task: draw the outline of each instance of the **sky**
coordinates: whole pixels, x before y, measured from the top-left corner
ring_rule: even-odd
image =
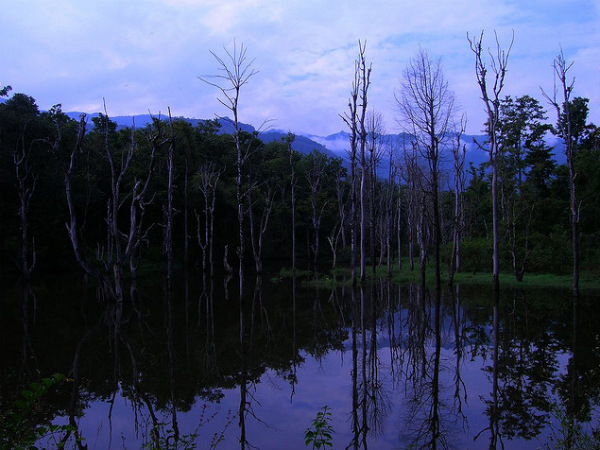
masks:
[[[0,10],[0,86],[11,85],[14,91],[32,96],[43,111],[60,102],[64,111],[101,112],[105,101],[108,115],[167,114],[192,118],[211,118],[230,115],[218,100],[219,92],[198,78],[219,74],[219,66],[211,51],[221,57],[243,43],[256,74],[249,79],[240,94],[239,120],[254,126],[324,136],[347,129],[340,117],[347,110],[359,40],[366,43],[366,61],[373,66],[368,108],[381,114],[386,132],[394,133],[401,130],[394,94],[399,89],[403,70],[421,47],[434,60],[440,57],[444,74],[456,99],[457,113],[467,116],[467,133],[480,134],[485,120],[481,95],[475,78],[474,57],[466,37],[484,34],[484,46],[495,50],[495,33],[501,46],[507,49],[514,34],[503,94],[514,96],[531,95],[547,106],[539,87],[552,94],[554,84],[552,62],[561,50],[567,61],[574,63],[569,73],[575,80],[573,95],[590,98],[590,121],[600,124],[600,0],[251,0],[23,0],[5,2]],[[549,109],[550,122],[555,122],[555,113]]]

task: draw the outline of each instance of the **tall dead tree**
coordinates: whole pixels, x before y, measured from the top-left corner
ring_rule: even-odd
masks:
[[[354,83],[353,81],[348,107],[349,111],[340,116],[350,129],[350,147],[349,151],[350,169],[350,212],[349,216],[350,234],[350,262],[352,286],[355,287],[357,279],[356,268],[356,247],[357,241],[356,218],[356,185],[358,134],[358,122],[357,109],[359,86],[359,76],[358,65],[355,61]]]
[[[238,247],[237,251],[239,264],[238,269],[240,292],[240,299],[243,291],[243,275],[245,244],[244,223],[244,192],[243,187],[244,175],[244,166],[251,149],[250,144],[244,139],[238,118],[240,93],[242,89],[257,72],[253,67],[254,60],[247,61],[247,48],[242,44],[238,47],[234,40],[232,51],[225,49],[225,57],[221,58],[214,52],[210,52],[217,62],[219,73],[211,76],[199,77],[199,79],[216,88],[221,94],[218,101],[233,114],[232,123],[234,130],[233,138],[236,150],[236,191],[238,226]],[[214,83],[211,79],[217,79]]]
[[[292,144],[295,139],[295,135],[289,131],[287,135],[284,139],[285,144],[286,142],[289,157],[290,171],[291,204],[292,224],[292,269],[295,275],[296,267],[296,189],[297,185],[296,166],[296,156],[292,146]]]
[[[165,140],[168,145],[167,150],[167,201],[165,213],[166,217],[165,232],[164,236],[165,240],[164,245],[167,258],[167,287],[170,293],[172,286],[172,282],[174,262],[173,247],[173,234],[174,212],[173,201],[175,172],[174,161],[174,138],[173,123],[170,108],[169,111],[169,133]]]
[[[197,222],[197,240],[202,252],[202,268],[205,273],[208,267],[211,278],[214,274],[214,260],[213,256],[214,230],[214,218],[216,202],[216,196],[219,179],[223,171],[218,169],[213,162],[207,162],[200,167],[196,176],[198,188],[203,197],[203,225],[199,214],[195,209],[195,214]]]
[[[17,183],[17,191],[19,199],[18,206],[19,228],[19,233],[17,238],[18,246],[16,261],[18,268],[25,280],[29,280],[36,263],[36,258],[35,239],[29,236],[30,229],[29,225],[30,203],[36,186],[37,176],[32,172],[32,168],[29,161],[30,151],[26,142],[25,133],[27,126],[25,122],[20,130],[13,154],[13,160],[15,175]]]
[[[498,133],[498,125],[500,110],[500,98],[504,85],[509,55],[514,41],[514,32],[507,50],[502,49],[496,33],[496,48],[495,52],[488,51],[490,59],[489,66],[492,72],[488,79],[488,64],[484,61],[483,32],[478,37],[470,38],[467,34],[467,39],[475,57],[475,71],[477,82],[481,92],[487,115],[486,125],[488,137],[488,148],[480,147],[488,152],[492,178],[491,189],[492,200],[493,278],[493,291],[499,291],[499,220],[498,197],[498,160],[499,156]],[[491,85],[487,84],[491,81]]]
[[[370,211],[369,219],[370,223],[370,252],[372,273],[375,274],[377,263],[376,252],[377,210],[377,170],[382,152],[382,137],[384,133],[383,117],[379,112],[371,111],[368,116],[366,129],[367,133],[367,140],[366,145],[369,156],[367,165],[368,179],[369,183],[368,190],[369,193],[368,204]]]
[[[255,264],[256,274],[262,274],[263,270],[263,265],[262,258],[264,237],[267,230],[270,217],[273,210],[273,206],[277,190],[275,184],[277,182],[272,179],[268,179],[263,183],[257,185],[253,188],[248,190],[246,195],[248,200],[248,213],[250,234],[251,246]],[[258,199],[253,195],[258,192]],[[256,220],[257,211],[259,214],[258,220]]]
[[[420,49],[410,61],[403,74],[401,89],[396,95],[396,99],[402,119],[402,124],[413,137],[416,148],[420,155],[428,165],[428,186],[427,190],[430,194],[432,202],[432,217],[435,275],[436,289],[440,290],[440,248],[442,239],[439,197],[440,183],[440,154],[444,144],[448,137],[454,108],[454,95],[449,89],[448,84],[444,77],[440,60],[432,61],[426,51]]]
[[[327,237],[332,253],[332,269],[337,268],[337,252],[340,239],[342,240],[342,247],[345,247],[345,226],[347,211],[347,203],[346,199],[347,185],[344,180],[346,172],[344,167],[340,165],[337,170],[335,176],[336,193],[338,213],[338,221],[331,229]]]
[[[357,175],[358,158],[360,158],[361,166],[361,173],[364,173],[363,166],[366,141],[366,128],[365,121],[366,117],[368,89],[370,82],[371,67],[367,68],[365,58],[366,45],[359,42],[359,53],[358,58],[355,62],[354,80],[352,86],[347,112],[340,116],[350,130],[350,148],[349,155],[351,172],[350,212],[351,263],[351,275],[353,287],[357,282],[356,266],[357,228],[356,224],[357,208]],[[364,214],[361,201],[361,229],[360,233],[361,261],[361,281],[364,276],[364,229],[362,229]],[[364,181],[361,174],[361,187]],[[363,199],[362,195],[358,198]]]
[[[309,165],[306,177],[309,189],[309,200],[311,208],[311,216],[312,240],[308,241],[310,258],[311,268],[316,271],[317,269],[320,250],[320,237],[322,220],[324,213],[329,201],[323,194],[321,190],[323,179],[325,175],[325,167],[327,163],[327,159],[326,155],[317,151],[314,151],[307,157]]]
[[[366,277],[366,242],[367,232],[366,228],[367,220],[367,183],[368,167],[366,155],[368,134],[366,122],[367,118],[368,90],[370,85],[371,65],[367,66],[365,58],[366,43],[362,45],[359,40],[359,55],[358,62],[360,82],[359,107],[359,146],[360,168],[361,177],[360,182],[360,277],[363,282]]]
[[[579,295],[579,206],[577,202],[577,195],[575,181],[577,174],[575,168],[575,155],[577,140],[573,128],[573,120],[571,112],[571,96],[574,85],[574,78],[569,81],[569,72],[574,62],[568,63],[565,59],[562,49],[553,63],[555,82],[552,96],[542,90],[543,94],[556,111],[558,132],[565,144],[565,152],[569,174],[569,183],[571,230],[572,262],[572,284],[574,297]]]
[[[463,195],[465,180],[465,176],[464,165],[466,153],[466,146],[462,142],[462,136],[465,130],[466,122],[465,124],[464,115],[460,122],[460,127],[456,134],[454,144],[452,148],[454,175],[454,208],[452,234],[452,250],[450,259],[448,279],[448,284],[452,286],[454,274],[461,271],[461,235],[464,227],[463,200]]]
[[[65,155],[61,148],[62,134],[60,124],[56,123],[57,134],[53,142],[49,142],[53,153],[60,162],[63,172],[65,193],[69,214],[67,229],[77,262],[88,275],[98,280],[104,293],[117,301],[122,301],[124,296],[123,287],[124,268],[146,237],[149,229],[144,223],[145,209],[152,199],[148,195],[149,187],[154,171],[156,149],[161,145],[158,135],[152,135],[149,139],[151,148],[147,160],[147,170],[143,178],[129,178],[129,169],[132,160],[137,153],[134,136],[134,128],[132,128],[130,145],[126,148],[114,149],[109,142],[110,120],[105,114],[100,116],[96,123],[100,128],[97,133],[103,133],[101,148],[102,155],[109,167],[110,180],[107,195],[107,206],[104,221],[106,225],[106,242],[96,244],[95,261],[90,261],[89,256],[93,252],[84,245],[85,239],[84,232],[79,221],[73,190],[73,178],[78,168],[78,156],[84,152],[84,139],[86,131],[86,115],[81,115],[74,147]],[[123,188],[127,178],[131,186],[125,193]],[[128,215],[121,212],[129,205]]]

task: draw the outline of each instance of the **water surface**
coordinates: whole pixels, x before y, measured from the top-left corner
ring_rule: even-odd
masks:
[[[195,273],[178,278],[170,295],[159,276],[129,285],[128,300],[120,304],[105,300],[95,287],[79,279],[56,279],[30,286],[5,283],[0,306],[1,409],[8,410],[18,394],[31,381],[59,372],[69,378],[43,397],[31,422],[75,425],[70,434],[56,433],[39,444],[53,449],[62,438],[69,448],[112,449],[150,448],[160,442],[174,448],[215,448],[304,449],[304,432],[325,405],[331,414],[334,448],[405,449],[409,448],[518,449],[551,448],[574,424],[595,428],[600,388],[596,298],[593,294],[574,303],[568,292],[544,290],[521,291],[505,290],[496,301],[487,289],[458,287],[436,294],[413,285],[396,286],[382,279],[361,289],[308,287],[300,281],[246,280],[240,299],[237,280],[208,280]]]

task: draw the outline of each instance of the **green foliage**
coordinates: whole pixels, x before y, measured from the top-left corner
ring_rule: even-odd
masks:
[[[478,239],[465,240],[461,245],[461,252],[462,270],[472,272],[491,271],[491,243],[488,239],[480,238]]]
[[[307,428],[304,435],[306,446],[312,445],[312,449],[333,448],[332,439],[333,441],[332,435],[334,432],[333,428],[330,423],[331,417],[328,406],[324,406],[321,411],[318,412],[312,424],[312,428]]]
[[[600,450],[600,434],[598,429],[587,431],[579,422],[575,421],[563,410],[556,408],[554,415],[558,420],[558,427],[552,427],[552,432],[550,436],[549,441],[544,447],[548,450]]]
[[[75,431],[74,426],[69,424],[63,425],[52,424],[50,419],[45,419],[40,423],[38,417],[43,414],[42,407],[43,397],[58,385],[65,380],[65,375],[56,374],[50,377],[43,378],[39,381],[30,383],[27,388],[22,390],[11,406],[0,413],[0,450],[37,450],[35,443],[39,440],[45,438],[53,438],[57,435]],[[57,448],[63,448],[64,442],[57,442]]]

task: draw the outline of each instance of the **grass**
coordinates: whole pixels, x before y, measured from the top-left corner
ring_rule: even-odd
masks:
[[[547,288],[572,290],[572,277],[568,275],[558,275],[546,273],[526,273],[522,281],[518,282],[512,272],[500,272],[500,288],[522,289],[533,288]],[[305,271],[297,271],[296,275],[304,282],[313,286],[328,287],[333,287],[347,282],[350,276],[350,270],[346,268],[338,268],[333,271],[316,274]],[[419,283],[421,278],[417,260],[414,269],[410,270],[408,259],[403,259],[401,270],[396,263],[393,267],[392,281],[396,284]],[[480,272],[464,271],[455,274],[453,283],[474,286],[492,286],[492,272]],[[580,280],[580,291],[600,291],[600,278],[593,273],[581,271]],[[428,264],[426,268],[426,286],[433,286],[435,281],[433,276],[434,268],[433,264]],[[443,264],[441,274],[442,285],[446,285],[448,281],[448,268]],[[376,268],[376,277],[387,277],[387,267],[381,266]],[[290,270],[282,269],[275,278],[284,279],[293,275]],[[371,266],[367,266],[367,279],[373,278]]]

